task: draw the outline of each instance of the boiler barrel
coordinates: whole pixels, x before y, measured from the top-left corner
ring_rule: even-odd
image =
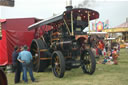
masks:
[[[61,49],[70,50],[72,43],[72,41],[65,41],[61,42],[57,42],[56,44],[58,49]]]

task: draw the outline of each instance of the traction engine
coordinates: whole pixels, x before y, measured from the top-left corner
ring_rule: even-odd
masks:
[[[50,65],[52,66],[52,70],[54,75],[57,77],[61,78],[63,77],[66,70],[71,70],[72,68],[76,68],[81,67],[84,73],[91,74],[92,74],[95,72],[96,64],[95,58],[90,48],[90,41],[89,41],[87,32],[83,32],[84,29],[88,29],[89,21],[92,20],[99,18],[99,13],[96,11],[90,9],[82,8],[72,8],[72,6],[68,6],[66,11],[65,11],[61,14],[45,20],[43,20],[29,26],[28,29],[29,30],[35,29],[35,39],[33,39],[30,48],[30,50],[32,54],[33,58],[33,70],[37,72],[43,71]],[[42,34],[38,33],[42,31]]]

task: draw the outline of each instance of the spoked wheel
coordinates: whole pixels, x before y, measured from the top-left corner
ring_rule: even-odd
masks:
[[[95,72],[96,64],[95,58],[94,55],[90,49],[88,50],[86,50],[82,52],[80,60],[81,60],[81,66],[84,73],[93,74]]]
[[[0,85],[8,85],[7,80],[7,78],[4,72],[0,69]]]
[[[52,68],[53,72],[56,77],[61,78],[64,76],[65,70],[65,60],[63,54],[59,51],[55,51],[54,53],[53,51],[52,60]]]
[[[41,72],[45,70],[49,65],[50,64],[50,60],[42,60],[39,58],[45,58],[43,57],[47,58],[48,56],[47,52],[45,51],[47,48],[44,43],[41,39],[34,39],[31,44],[30,50],[32,54],[33,58],[33,70],[36,72]],[[42,50],[43,50],[43,51],[42,52]]]

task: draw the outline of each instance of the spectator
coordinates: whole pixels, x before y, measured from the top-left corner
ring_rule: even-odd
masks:
[[[106,53],[108,50],[109,41],[106,41],[105,46]]]
[[[21,46],[20,48],[20,52],[22,52],[24,50],[24,46]],[[24,80],[24,74],[22,74],[22,80]],[[19,52],[19,54],[20,54],[20,53]],[[23,69],[22,70],[23,72]]]
[[[15,46],[14,51],[12,54],[12,59],[13,57],[12,61],[13,59],[13,66],[15,73],[15,77],[14,81],[15,83],[19,83],[20,81],[21,68],[21,64],[20,63],[17,59],[17,58],[19,54],[19,50],[18,46]]]
[[[102,42],[103,41],[99,41],[98,46],[98,52],[99,56],[102,56],[102,53],[104,46]]]
[[[126,47],[126,48],[128,52],[128,41],[125,43]]]
[[[18,62],[19,60],[22,64],[23,72],[23,78],[24,82],[28,83],[26,82],[28,82],[27,75],[27,69],[31,78],[32,82],[35,82],[35,79],[33,75],[32,68],[32,54],[28,51],[27,50],[28,48],[25,44],[24,49],[19,55],[17,59],[18,59]]]
[[[117,57],[118,59],[117,49],[118,48],[114,47],[112,52],[112,56],[113,58],[114,64],[118,64]]]

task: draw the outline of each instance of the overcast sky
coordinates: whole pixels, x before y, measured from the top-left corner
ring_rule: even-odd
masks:
[[[1,6],[0,9],[0,18],[23,18],[34,17],[42,19],[44,19],[52,16],[54,12],[55,14],[62,13],[64,10],[65,12],[66,0],[15,0],[15,7],[5,7]],[[87,0],[76,0],[72,0],[72,3],[74,7],[78,7],[81,3],[83,8],[87,7],[93,9],[94,9],[100,13],[100,18],[96,21],[104,21],[108,19],[109,21],[110,27],[113,27],[118,25],[126,21],[126,17],[128,17],[128,0],[89,0],[89,2],[85,5],[82,3],[85,1],[87,2]]]

